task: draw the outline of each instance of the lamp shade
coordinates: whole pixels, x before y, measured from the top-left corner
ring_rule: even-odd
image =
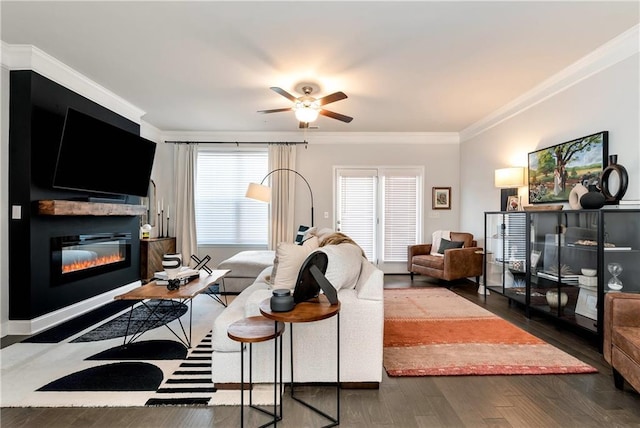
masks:
[[[296,108],[295,113],[296,118],[301,122],[305,122],[307,123],[315,121],[318,117],[319,113],[317,109],[310,106],[305,106]]]
[[[512,167],[508,168],[504,168],[495,170],[495,175],[494,179],[495,187],[500,188],[510,188],[519,187],[524,185],[524,168],[520,167]]]
[[[246,197],[264,202],[271,202],[271,188],[267,186],[260,184],[254,183],[250,183],[248,187],[245,195]]]

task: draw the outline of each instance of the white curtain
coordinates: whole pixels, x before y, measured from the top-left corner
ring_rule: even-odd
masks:
[[[270,176],[272,193],[271,200],[269,245],[269,249],[276,249],[279,242],[293,242],[295,232],[297,231],[297,225],[294,224],[295,192],[297,175],[289,171],[277,171]],[[269,171],[273,171],[280,168],[285,168],[295,170],[296,152],[296,146],[293,144],[269,144]]]
[[[196,144],[175,144],[174,149],[174,158],[175,186],[174,190],[176,210],[176,224],[175,228],[176,234],[176,251],[182,254],[183,265],[189,265],[191,255],[197,254],[197,241],[195,215],[195,182],[197,159],[197,151]]]

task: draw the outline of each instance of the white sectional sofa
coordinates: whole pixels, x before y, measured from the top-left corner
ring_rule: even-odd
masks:
[[[352,387],[370,387],[379,385],[382,378],[383,334],[384,311],[383,306],[383,273],[361,255],[359,247],[349,244],[340,244],[307,249],[306,254],[315,251],[327,252],[329,259],[326,276],[336,286],[341,306],[340,315],[340,383]],[[284,259],[281,246],[290,244],[280,244],[277,253],[277,272],[275,278],[272,277],[273,266],[268,267],[259,274],[254,283],[240,293],[214,322],[212,338],[212,377],[214,384],[240,383],[240,344],[228,338],[227,327],[235,321],[245,317],[260,315],[259,303],[271,297],[273,288],[283,288],[283,280],[287,284],[297,271],[295,266],[306,258],[303,250],[295,250],[297,259],[292,265]],[[293,324],[294,379],[296,383],[335,382],[336,374],[337,316],[322,321]],[[257,383],[273,383],[274,363],[274,341],[253,343],[253,381]],[[283,339],[283,381],[290,382],[290,343],[291,325],[286,324]],[[245,367],[248,367],[248,352],[244,352]],[[355,253],[344,245],[358,248]]]

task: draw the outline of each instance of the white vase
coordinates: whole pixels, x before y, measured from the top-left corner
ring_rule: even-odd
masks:
[[[560,292],[560,296],[558,296],[558,292],[555,290],[550,290],[546,292],[546,299],[551,309],[556,309],[559,303],[562,308],[567,304],[568,300],[568,295],[564,292]]]

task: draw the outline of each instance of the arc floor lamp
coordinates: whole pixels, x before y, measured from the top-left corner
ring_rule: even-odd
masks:
[[[310,184],[303,175],[293,169],[285,168],[279,168],[273,170],[266,175],[259,184],[255,183],[250,183],[247,189],[246,197],[268,203],[271,201],[271,188],[263,184],[268,177],[274,173],[281,171],[286,171],[291,172],[299,176],[304,181],[308,188],[310,193],[311,207],[311,227],[314,227],[314,208],[313,195]]]

